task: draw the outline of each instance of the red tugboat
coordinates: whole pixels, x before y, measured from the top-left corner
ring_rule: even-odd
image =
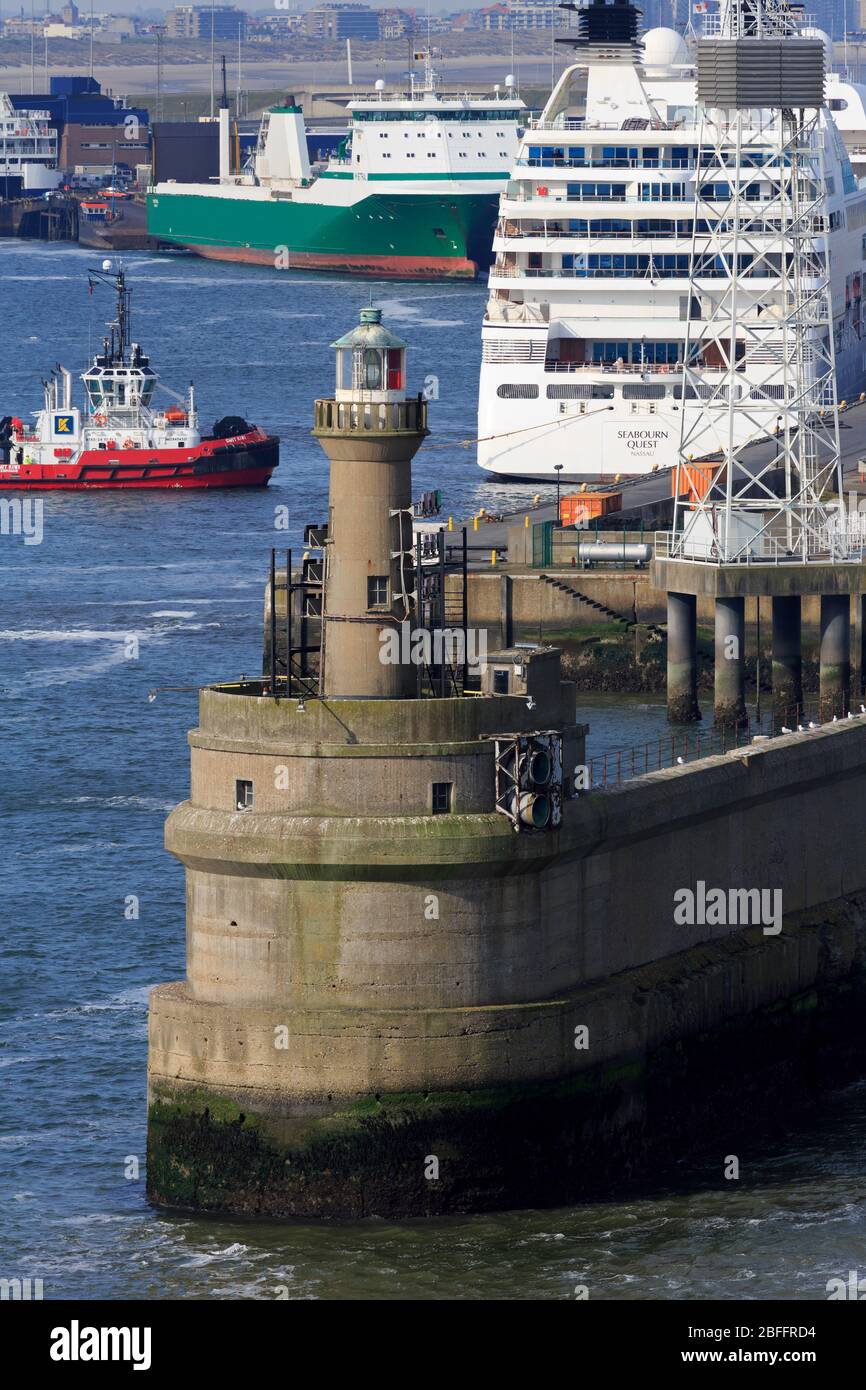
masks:
[[[87,401],[84,411],[72,404],[72,377],[64,367],[55,368],[45,386],[44,406],[31,427],[15,416],[0,419],[0,491],[47,490],[231,487],[265,485],[278,463],[279,439],[235,415],[222,418],[207,436],[200,433],[192,385],[184,402],[162,411],[151,404],[159,380],[138,343],[130,341],[130,293],[122,266],[113,275],[111,261],[105,261],[101,271],[90,271],[90,289],[98,282],[112,286],[117,293],[117,316],[88,370],[83,375]]]

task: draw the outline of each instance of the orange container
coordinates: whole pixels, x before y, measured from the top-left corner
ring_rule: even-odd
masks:
[[[560,524],[564,526],[579,524],[604,516],[621,509],[622,501],[622,491],[592,492],[566,495],[560,499]]]
[[[680,495],[693,500],[705,498],[722,466],[717,462],[692,460],[679,466]],[[673,468],[671,474],[671,496],[677,496],[677,469]]]

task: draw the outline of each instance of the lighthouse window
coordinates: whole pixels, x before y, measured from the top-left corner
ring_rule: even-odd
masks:
[[[254,791],[253,782],[250,780],[244,780],[238,779],[235,784],[236,793],[235,796],[237,810],[244,810],[253,808]]]
[[[388,607],[388,576],[368,576],[368,590],[367,605],[368,609]]]
[[[450,813],[451,809],[453,784],[449,782],[432,783],[431,811],[433,815]]]

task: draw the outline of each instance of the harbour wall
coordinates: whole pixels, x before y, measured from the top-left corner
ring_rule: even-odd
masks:
[[[264,1214],[396,1215],[570,1200],[639,1173],[721,1121],[734,1134],[748,1096],[767,1114],[778,1104],[789,1114],[829,1078],[837,1082],[863,1062],[862,1011],[866,993],[866,722],[859,719],[668,770],[565,803],[563,827],[556,834],[517,836],[496,813],[426,819],[392,816],[229,817],[221,807],[195,803],[219,799],[211,772],[169,822],[168,843],[187,866],[190,896],[190,982],[158,987],[150,1000],[150,1186],[155,1201]],[[675,894],[706,887],[777,892],[782,918],[771,923],[675,921]],[[228,761],[239,752],[223,720],[219,746]],[[439,1178],[425,1181],[424,1164],[437,1155]],[[290,1047],[273,1045],[279,1028],[288,1028]]]
[[[623,618],[642,626],[660,625],[667,622],[667,592],[653,585],[647,570],[585,570],[551,566],[542,571],[534,569],[513,570],[510,566],[469,573],[469,612],[471,625],[486,630],[489,646],[509,645],[513,641],[557,641],[583,629],[613,620],[572,593],[544,581],[540,575],[547,574]],[[760,613],[762,644],[770,645],[773,602],[769,596],[761,599],[749,596],[745,601],[746,627],[756,629]],[[806,595],[802,602],[803,630],[817,634],[820,628],[820,595]],[[702,595],[697,598],[697,623],[712,630],[715,618],[715,602],[712,596]],[[859,623],[859,603],[852,597],[851,614],[852,634]],[[457,593],[460,579],[449,575],[448,581]]]

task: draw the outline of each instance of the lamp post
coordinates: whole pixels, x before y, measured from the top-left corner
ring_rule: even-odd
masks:
[[[564,465],[561,463],[554,465],[554,470],[556,474],[556,483],[557,487],[556,500],[556,521],[557,527],[560,523],[560,497],[561,475]]]

